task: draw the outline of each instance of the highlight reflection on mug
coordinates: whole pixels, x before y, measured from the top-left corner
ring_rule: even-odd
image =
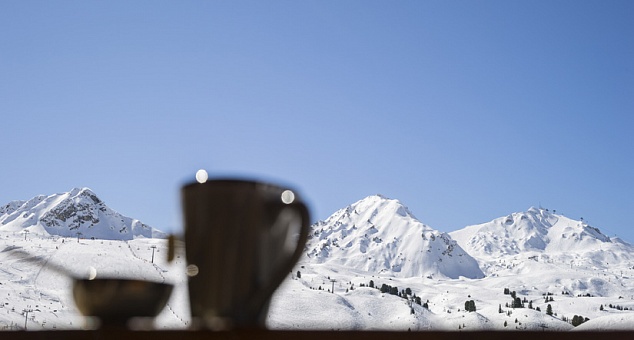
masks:
[[[208,174],[206,170],[202,169],[201,169],[196,172],[195,177],[198,183],[205,183],[208,179]]]
[[[282,192],[281,197],[282,202],[286,204],[292,204],[295,199],[295,194],[290,190],[286,190]]]
[[[188,277],[192,277],[197,276],[199,272],[199,268],[195,264],[191,264],[186,267],[186,274]]]

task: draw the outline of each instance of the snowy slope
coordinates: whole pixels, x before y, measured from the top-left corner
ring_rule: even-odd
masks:
[[[584,329],[603,329],[621,321],[616,329],[634,329],[634,324],[629,322],[634,315],[634,267],[632,246],[620,240],[608,238],[598,230],[581,221],[577,221],[536,208],[497,219],[489,223],[469,227],[449,234],[477,260],[487,277],[475,279],[445,275],[399,275],[385,266],[367,266],[362,256],[374,248],[382,259],[394,253],[389,247],[381,248],[381,242],[372,243],[373,238],[400,240],[414,237],[404,232],[416,225],[413,215],[397,201],[378,196],[365,199],[335,213],[329,219],[314,226],[313,238],[309,241],[308,254],[295,268],[302,274],[286,282],[273,300],[270,325],[276,328],[305,328],[336,329],[347,328],[466,330],[488,329],[509,330],[573,330],[570,322],[576,314],[590,319]],[[411,295],[405,298],[379,292],[366,286],[371,279],[377,286],[385,283],[403,289],[407,287],[429,304],[429,310],[411,303]],[[506,288],[525,301],[525,308],[512,308],[513,298],[504,292]],[[476,313],[465,312],[464,305],[466,300],[474,300],[477,307]],[[384,312],[387,307],[392,317],[367,317]],[[430,228],[423,225],[416,233],[431,232]],[[301,301],[320,301],[318,307]],[[366,253],[352,250],[361,248],[366,244]],[[546,315],[549,304],[553,310],[553,315]],[[335,281],[333,297],[328,295],[333,287],[331,280]],[[426,269],[434,268],[434,264],[425,263]],[[400,235],[388,234],[381,226],[390,231]],[[410,274],[412,269],[401,270]],[[620,310],[608,305],[621,306]]]
[[[475,260],[470,256],[446,234],[432,229],[415,218],[408,209],[397,200],[390,199],[375,194],[336,212],[327,219],[314,225],[307,247],[307,255],[314,263],[325,263],[364,270],[373,273],[406,277],[437,276],[455,278],[462,276],[470,278],[482,278],[483,274]]]
[[[71,289],[72,282],[68,275],[55,270],[55,266],[62,267],[72,275],[78,277],[86,277],[91,267],[96,271],[97,278],[104,277],[117,277],[142,279],[159,282],[177,283],[177,288],[174,292],[168,306],[159,317],[157,327],[177,328],[186,326],[189,318],[187,297],[184,282],[184,261],[181,256],[171,265],[166,264],[166,239],[156,239],[140,238],[133,240],[97,240],[69,238],[31,233],[25,236],[22,232],[0,231],[0,330],[22,329],[26,326],[28,330],[90,328],[91,324],[79,315],[72,298]],[[157,251],[152,264],[152,250]],[[25,310],[31,310],[26,316]]]
[[[582,221],[577,221],[564,216],[553,213],[545,209],[530,208],[527,212],[514,213],[505,217],[498,218],[486,223],[466,227],[449,234],[468,252],[478,258],[482,267],[487,267],[486,263],[497,262],[503,257],[518,258],[547,259],[567,263],[572,267],[578,267],[583,266],[600,270],[614,269],[616,264],[631,263],[634,259],[634,246],[617,238],[612,239],[603,234],[600,230]]]
[[[476,330],[567,330],[634,329],[634,266],[630,245],[620,240],[601,237],[601,233],[576,221],[535,209],[510,215],[519,222],[507,232],[517,238],[515,247],[499,240],[505,235],[486,235],[486,231],[472,231],[467,240],[483,234],[496,242],[471,249],[487,276],[474,278],[461,274],[453,277],[410,253],[409,247],[432,247],[429,256],[460,266],[453,258],[435,250],[451,244],[450,239],[417,221],[411,213],[397,201],[378,196],[372,196],[337,212],[329,219],[316,225],[306,253],[274,295],[267,320],[268,327],[276,329],[305,329]],[[156,328],[187,328],[189,317],[184,257],[181,249],[174,264],[165,263],[166,241],[162,239],[102,240],[80,239],[33,232],[26,234],[19,228],[7,231],[0,228],[0,329],[23,329],[26,322],[28,330],[92,327],[77,312],[71,297],[69,278],[52,269],[53,264],[63,266],[77,276],[84,276],[90,267],[96,268],[97,277],[115,276],[175,283],[176,288],[166,308],[155,321]],[[51,197],[44,196],[30,203],[20,202],[0,208],[3,218],[26,206],[37,207]],[[513,299],[505,290],[513,291],[526,304],[525,308],[511,308]],[[364,266],[363,254],[383,259],[375,266]],[[410,268],[410,258],[425,266],[433,266],[434,272]],[[575,328],[569,323],[576,314],[590,320]],[[465,302],[472,300],[476,306],[476,312],[465,312]],[[399,293],[395,295],[380,290],[383,285],[389,285]],[[505,217],[488,226],[491,230],[504,225]],[[400,271],[393,270],[394,263],[401,263]],[[542,239],[542,244],[522,240]],[[550,304],[553,315],[545,314]],[[373,226],[377,231],[365,236]],[[153,249],[157,255],[151,263]],[[382,241],[372,243],[374,236]],[[365,242],[365,254],[360,250]],[[506,254],[499,249],[511,249]]]
[[[481,257],[493,257],[501,255],[511,255],[529,251],[535,251],[548,253],[567,252],[583,252],[599,250],[605,247],[624,250],[631,253],[632,248],[625,246],[624,242],[610,239],[599,230],[582,221],[577,221],[564,216],[553,213],[545,209],[540,209],[532,207],[528,211],[516,213],[485,223],[471,226],[449,233],[457,242],[471,254]]]
[[[582,221],[576,221],[562,215],[555,214],[545,209],[530,208],[529,211],[516,213],[496,219],[491,222],[470,226],[449,234],[471,254],[475,256],[487,276],[496,277],[517,277],[517,281],[530,282],[532,287],[551,292],[566,292],[574,296],[582,295],[601,296],[632,296],[631,286],[625,285],[622,281],[629,281],[629,275],[634,267],[634,247],[619,239],[611,239],[595,228]]]
[[[47,196],[41,195],[26,201],[13,201],[0,208],[0,230],[7,231],[26,231],[40,234],[73,237],[79,236],[83,238],[110,239],[114,240],[121,239],[129,240],[137,237],[158,238],[165,237],[165,234],[132,218],[123,216],[108,207],[88,188],[75,188],[69,192]]]

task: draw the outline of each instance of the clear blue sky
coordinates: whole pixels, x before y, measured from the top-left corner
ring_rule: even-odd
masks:
[[[0,203],[70,190],[81,185],[92,188],[111,208],[163,230],[181,230],[178,189],[202,167],[212,176],[249,176],[293,184],[308,200],[316,221],[368,195],[379,193],[403,202],[421,221],[440,231],[450,231],[540,205],[586,221],[606,232],[634,243],[634,1],[425,1],[0,1],[0,140],[2,147],[0,170]]]

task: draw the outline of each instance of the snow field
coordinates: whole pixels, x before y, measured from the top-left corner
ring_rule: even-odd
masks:
[[[25,237],[23,233],[0,232],[0,262],[3,266],[0,270],[0,327],[4,329],[23,329],[26,321],[28,330],[49,329],[71,329],[92,327],[84,318],[80,316],[74,304],[71,291],[72,280],[68,275],[79,277],[88,277],[89,268],[96,268],[97,277],[112,277],[131,278],[176,284],[170,303],[170,308],[166,308],[157,320],[161,322],[161,327],[177,328],[185,326],[189,319],[188,302],[184,274],[184,261],[177,259],[173,265],[165,262],[166,241],[158,239],[137,239],[129,241],[105,240],[91,240],[53,236],[44,236],[33,233]],[[155,262],[151,264],[151,246],[156,246]],[[67,274],[54,269],[54,267],[61,267]],[[24,310],[33,310],[26,318]],[[23,253],[15,253],[16,248]]]
[[[272,299],[267,325],[276,329],[314,329],[467,330],[495,329],[568,330],[574,327],[560,319],[580,315],[591,319],[579,329],[631,329],[634,312],[632,273],[623,265],[624,278],[620,278],[620,268],[606,272],[595,272],[583,266],[570,268],[569,263],[553,261],[529,260],[518,255],[500,260],[503,264],[490,267],[491,275],[481,279],[461,278],[457,279],[420,277],[402,278],[391,274],[381,275],[347,267],[313,263],[305,256],[285,280]],[[138,239],[130,241],[89,240],[28,235],[26,242],[22,233],[0,232],[0,283],[0,327],[7,329],[22,329],[26,318],[23,311],[32,309],[26,321],[28,330],[90,327],[77,312],[70,293],[71,282],[65,275],[46,267],[43,263],[56,264],[68,269],[76,275],[85,275],[86,269],[91,266],[97,269],[97,275],[112,275],[170,282],[177,285],[168,305],[154,322],[157,328],[186,328],[189,323],[188,302],[183,253],[179,251],[175,263],[166,264],[166,240]],[[424,303],[428,301],[429,310],[413,303],[414,315],[408,300],[367,287],[371,279],[377,288],[384,284],[397,287],[401,291],[410,288]],[[503,293],[504,287],[517,292],[518,297],[531,301],[541,312],[525,308],[512,309],[504,306],[513,299]],[[552,293],[553,317],[546,315],[547,304],[543,294]],[[464,312],[464,303],[474,299],[477,312]],[[28,258],[17,256],[10,250],[19,248],[34,255]],[[585,292],[603,292],[603,296],[577,297]],[[329,278],[336,280],[334,293],[327,292],[333,287]],[[152,247],[156,245],[154,263],[151,263]],[[571,293],[562,295],[563,288],[569,288]],[[623,310],[607,307],[611,305],[630,309]],[[500,305],[505,313],[498,313]],[[299,269],[302,278],[296,278]]]
[[[420,222],[398,201],[374,195],[338,211],[325,221],[313,225],[305,254],[272,298],[267,323],[268,327],[276,329],[441,330],[513,330],[634,329],[634,247],[616,238],[609,238],[587,223],[535,208],[447,234],[436,231]],[[91,272],[99,277],[121,277],[172,283],[176,287],[168,304],[154,322],[156,328],[186,328],[190,321],[183,249],[182,244],[173,263],[166,263],[166,240],[139,237],[144,232],[156,232],[138,221],[110,212],[88,189],[78,189],[66,194],[37,197],[29,201],[13,202],[0,209],[0,329],[79,329],[93,327],[76,311],[70,291],[72,280],[67,276],[86,277]],[[38,221],[44,216],[57,216],[67,229],[54,229],[67,237],[49,235]],[[104,235],[114,239],[99,239],[101,225],[119,223],[130,229],[140,228],[140,233],[106,231]],[[398,293],[410,288],[412,296],[401,297],[378,290],[383,284],[398,288]],[[512,291],[521,299],[535,308],[512,308],[513,299],[504,289]],[[77,224],[66,212],[78,213],[97,224]],[[575,315],[591,319],[576,328],[569,322]],[[476,312],[465,312],[465,301],[475,302]],[[428,309],[412,301],[414,293]],[[79,236],[74,227],[90,230]],[[554,315],[545,314],[549,304]],[[78,211],[74,203],[85,204]],[[54,267],[64,268],[66,275]],[[376,288],[368,287],[371,279]]]

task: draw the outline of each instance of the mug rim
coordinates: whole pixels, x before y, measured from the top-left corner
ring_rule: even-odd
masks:
[[[291,186],[282,183],[264,180],[253,179],[234,177],[216,177],[214,178],[210,178],[205,181],[201,183],[195,180],[185,183],[182,187],[182,189],[190,188],[190,187],[206,185],[222,183],[233,184],[238,184],[258,186],[279,188],[281,190],[290,190],[297,194],[297,190]]]

